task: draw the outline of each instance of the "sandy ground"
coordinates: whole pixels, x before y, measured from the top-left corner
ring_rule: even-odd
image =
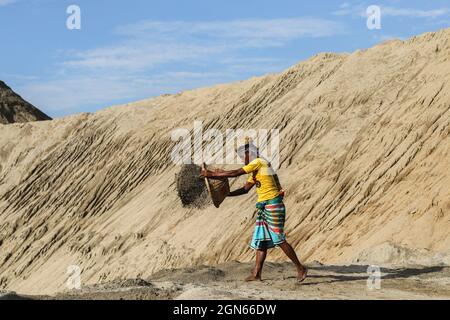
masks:
[[[161,299],[192,300],[206,300],[249,299],[253,300],[276,299],[450,299],[450,267],[444,267],[440,266],[430,267],[417,266],[413,267],[381,268],[382,275],[380,289],[369,289],[367,285],[367,266],[360,265],[342,266],[327,266],[316,264],[309,264],[310,273],[308,279],[302,284],[297,283],[292,265],[288,263],[268,263],[265,268],[262,282],[247,283],[242,280],[251,269],[251,265],[247,263],[230,262],[216,267],[187,268],[161,271],[149,279],[145,280],[139,279],[135,280],[115,281],[107,283],[83,288],[77,291],[68,291],[52,296],[29,296],[20,298],[41,299],[99,299],[104,300],[115,299],[152,300]],[[2,298],[19,298],[10,294]]]

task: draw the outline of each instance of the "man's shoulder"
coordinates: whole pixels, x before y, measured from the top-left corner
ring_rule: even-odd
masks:
[[[262,164],[262,159],[260,158],[256,158],[254,159],[247,164],[246,166],[256,166]]]
[[[257,158],[253,161],[258,161],[255,163],[257,163],[263,166],[269,166],[269,162],[263,158],[257,157],[259,158]]]
[[[256,158],[243,167],[243,168],[246,173],[250,173],[260,169],[263,165],[264,166],[261,161],[263,159],[257,158]]]
[[[263,159],[258,157],[259,158],[256,158],[249,163],[255,164],[259,164],[262,163]]]

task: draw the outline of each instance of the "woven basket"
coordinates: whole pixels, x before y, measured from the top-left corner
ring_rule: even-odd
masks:
[[[229,181],[228,178],[213,179],[209,178],[205,178],[205,182],[209,193],[213,202],[214,206],[219,209],[221,203],[222,203],[229,193],[230,191]],[[206,166],[204,163],[204,167],[206,170]]]

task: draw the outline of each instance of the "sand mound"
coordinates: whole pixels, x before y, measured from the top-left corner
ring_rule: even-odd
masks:
[[[0,291],[0,301],[3,300],[29,300],[28,298],[21,296],[18,295],[14,292],[12,292]]]
[[[450,254],[443,252],[432,252],[426,249],[413,249],[398,245],[395,245],[388,242],[363,250],[354,261],[355,263],[372,264],[382,266],[394,266],[399,265],[403,266],[408,265],[435,266],[444,265],[450,265]]]
[[[93,114],[82,114],[56,120],[23,124],[0,125],[0,287],[22,293],[50,293],[64,290],[67,278],[67,266],[80,265],[83,286],[121,279],[146,278],[163,269],[210,265],[234,260],[249,261],[254,257],[248,246],[254,224],[254,192],[244,197],[226,199],[219,209],[212,207],[185,207],[178,196],[175,174],[182,169],[170,161],[174,144],[170,137],[173,129],[184,128],[191,132],[195,121],[203,121],[203,128],[215,128],[224,134],[228,128],[280,129],[280,167],[278,175],[286,192],[287,236],[303,260],[334,264],[349,263],[384,242],[414,250],[423,248],[433,254],[450,251],[450,103],[450,29],[401,41],[387,42],[370,49],[343,55],[319,54],[290,68],[284,72],[230,84],[189,91],[107,109]],[[268,261],[286,259],[280,250],[272,250]],[[244,178],[230,181],[237,186],[244,183]]]
[[[50,120],[51,118],[46,115],[42,112],[13,92],[4,82],[0,81],[0,124],[4,124],[18,122],[24,122],[44,120]]]

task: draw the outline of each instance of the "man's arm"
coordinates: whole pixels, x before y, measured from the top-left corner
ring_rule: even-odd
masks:
[[[230,197],[243,195],[248,193],[249,191],[254,185],[253,183],[247,182],[242,188],[235,190],[229,193],[228,196]]]
[[[237,177],[246,174],[246,173],[241,167],[240,169],[227,171],[223,170],[218,171],[202,170],[201,174],[203,177],[210,178],[226,178]]]

